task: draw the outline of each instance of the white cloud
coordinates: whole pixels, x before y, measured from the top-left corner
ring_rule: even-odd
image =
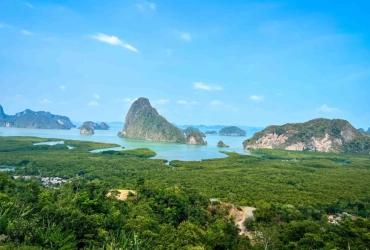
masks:
[[[93,94],[93,97],[96,99],[100,99],[100,96],[97,94]]]
[[[45,98],[45,99],[38,101],[41,103],[45,103],[49,104],[53,103],[49,100]]]
[[[134,52],[138,52],[138,50],[134,47],[129,44],[125,43],[118,38],[119,37],[113,36],[109,36],[102,33],[96,33],[98,34],[90,37],[92,38],[99,41],[107,43],[114,46],[121,46],[125,48]]]
[[[222,90],[222,87],[218,85],[213,85],[205,84],[201,82],[194,82],[193,85],[195,89],[208,90],[206,91],[218,90]]]
[[[280,93],[275,94],[278,96],[282,96],[282,94]]]
[[[98,106],[99,104],[99,103],[93,100],[94,101],[92,101],[86,104],[89,106]]]
[[[212,106],[219,106],[224,105],[224,103],[218,100],[214,100],[210,102],[209,105]]]
[[[27,30],[21,30],[21,33],[24,35],[33,35],[33,33]]]
[[[24,95],[18,94],[14,97],[19,98],[23,98],[23,96]]]
[[[34,6],[31,4],[27,2],[23,2],[25,5],[32,9],[34,9]]]
[[[256,101],[263,101],[264,100],[264,96],[253,95],[249,97],[251,98],[249,99]]]
[[[159,104],[166,104],[170,102],[168,99],[161,99],[157,101],[154,101],[154,103]]]
[[[181,105],[196,105],[199,103],[195,101],[189,102],[185,100],[178,100],[177,103]]]
[[[60,85],[59,88],[64,91],[66,88],[66,86],[64,85]]]
[[[144,1],[144,2],[137,4],[136,5],[136,6],[140,11],[153,10],[153,11],[156,10],[156,4],[152,2],[148,2]]]
[[[192,39],[191,34],[187,32],[180,32],[180,36],[183,40],[187,41],[191,41]]]
[[[324,104],[322,106],[316,109],[316,111],[321,112],[331,113],[332,112],[336,112],[340,111],[339,109],[330,107],[328,105]]]

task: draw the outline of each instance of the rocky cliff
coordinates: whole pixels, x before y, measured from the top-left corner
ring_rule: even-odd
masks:
[[[220,140],[217,144],[217,147],[224,147],[228,148],[229,146],[230,145],[226,145],[223,141]]]
[[[223,128],[219,131],[219,135],[230,136],[246,136],[246,131],[239,128],[235,126],[230,126],[228,127]]]
[[[49,113],[51,112],[37,111],[37,112],[27,109],[25,111],[17,113],[14,116],[5,114],[1,105],[0,106],[0,127],[9,127],[24,128],[47,129],[69,129],[75,126],[71,122],[69,118],[65,116],[56,115]]]
[[[323,152],[345,152],[366,153],[370,153],[370,138],[362,134],[347,121],[339,119],[333,119],[333,120],[321,118],[302,123],[287,124],[280,126],[268,126],[262,131],[257,133],[251,138],[243,142],[244,148],[248,149],[261,148],[276,149],[295,150],[299,151],[306,150],[313,150]]]
[[[188,134],[186,138],[186,143],[190,145],[207,145],[207,142],[203,140],[203,137],[201,132],[199,132],[195,131],[195,132]]]
[[[86,124],[83,124],[80,128],[80,134],[87,135],[93,135],[94,133],[94,128]]]
[[[186,143],[186,139],[181,130],[176,127],[167,121],[163,116],[159,115],[156,109],[152,107],[148,99],[146,98],[140,98],[134,102],[131,107],[127,114],[123,130],[118,135],[118,136],[127,138],[131,138],[164,142]]]

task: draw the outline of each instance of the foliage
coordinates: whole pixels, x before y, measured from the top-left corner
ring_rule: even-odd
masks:
[[[0,173],[0,235],[4,235],[3,249],[52,249],[61,245],[89,249],[238,249],[348,249],[366,249],[370,245],[369,238],[370,188],[368,184],[370,177],[370,155],[286,151],[282,150],[252,150],[252,156],[229,153],[227,158],[196,161],[172,161],[167,166],[163,160],[149,159],[155,152],[143,149],[89,153],[91,149],[110,147],[101,143],[74,141],[65,141],[66,145],[77,146],[71,150],[50,147],[32,151],[33,143],[48,140],[34,137],[0,137],[0,165],[22,166],[14,172]],[[236,204],[255,206],[254,219],[248,219],[245,223],[254,238],[252,242],[246,237],[239,236],[236,226],[228,217],[228,208],[223,203],[210,205],[210,197]],[[13,181],[12,176],[56,176],[70,178],[70,182],[63,184],[57,189],[43,187],[38,180],[19,178]],[[106,194],[113,189],[124,189],[135,190],[137,194],[130,196],[124,202]],[[329,223],[327,214],[347,212],[352,215],[335,224]]]

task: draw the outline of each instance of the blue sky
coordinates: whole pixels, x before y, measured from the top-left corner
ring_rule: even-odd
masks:
[[[138,97],[147,97],[158,111],[170,121],[179,124],[230,124],[252,126],[262,126],[292,122],[301,122],[320,117],[348,119],[355,127],[370,127],[370,31],[369,2],[365,1],[223,1],[219,0],[205,1],[123,1],[35,0],[31,1],[1,0],[0,8],[0,103],[8,115],[25,109],[42,110],[68,116],[75,121],[123,121],[132,101]]]

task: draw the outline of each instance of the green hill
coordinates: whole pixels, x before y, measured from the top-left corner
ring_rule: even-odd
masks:
[[[124,127],[122,131],[118,135],[118,136],[127,138],[131,138],[164,142],[186,143],[186,139],[181,130],[176,127],[166,120],[163,116],[159,115],[156,109],[152,107],[148,99],[146,98],[138,98],[132,105],[126,117]]]
[[[303,150],[312,150],[324,152],[335,152],[370,153],[370,138],[364,135],[356,129],[346,120],[336,119],[331,120],[329,119],[319,118],[303,123],[295,123],[278,126],[273,125],[267,127],[262,131],[257,133],[251,138],[243,142],[243,146],[248,149],[263,148],[277,149],[294,150],[302,151]]]

